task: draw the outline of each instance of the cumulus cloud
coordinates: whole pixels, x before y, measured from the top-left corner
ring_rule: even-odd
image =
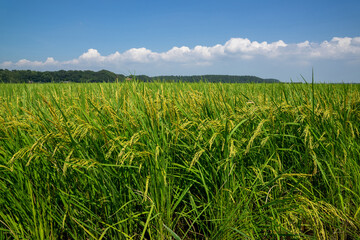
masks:
[[[122,54],[119,55],[119,60],[125,61],[138,62],[142,63],[147,62],[149,62],[153,60],[157,60],[157,56],[158,54],[151,51],[151,50],[144,48],[133,48],[128,50]]]
[[[250,61],[257,58],[266,59],[276,59],[283,61],[289,59],[301,62],[307,62],[316,59],[339,59],[337,60],[355,59],[360,60],[360,37],[356,37],[352,38],[348,37],[335,37],[328,41],[326,40],[320,43],[306,41],[298,43],[286,43],[281,40],[274,42],[262,42],[252,41],[246,38],[232,38],[225,43],[212,46],[203,46],[199,45],[192,48],[186,46],[178,47],[174,47],[164,52],[154,52],[146,48],[133,48],[121,53],[117,51],[116,52],[106,56],[101,55],[97,49],[90,49],[77,58],[66,61],[58,61],[51,57],[48,58],[44,61],[31,61],[26,59],[22,59],[17,62],[11,62],[7,61],[0,64],[0,68],[19,69],[62,69],[99,68],[118,69],[129,64],[146,64],[150,65],[159,63],[178,64],[209,65],[214,62],[219,61],[232,61],[236,59],[243,61]]]
[[[265,41],[260,43],[256,41],[251,42],[249,39],[235,38],[233,38],[231,39],[225,43],[224,47],[226,52],[235,53],[243,53],[247,55],[255,55],[257,54],[262,55],[273,56],[274,54],[277,55],[278,51],[279,48],[283,48],[287,46],[288,45],[281,40],[272,43],[268,43]]]
[[[79,58],[79,60],[90,61],[101,61],[105,60],[105,57],[101,56],[101,54],[95,49],[89,49],[87,52],[82,54]]]

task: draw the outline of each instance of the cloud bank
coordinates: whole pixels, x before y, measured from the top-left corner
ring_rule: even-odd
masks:
[[[97,49],[90,49],[75,59],[64,61],[58,61],[52,57],[48,57],[45,61],[31,61],[26,59],[22,59],[16,62],[7,61],[0,64],[0,68],[11,69],[55,70],[60,69],[94,69],[125,70],[130,67],[140,68],[146,66],[150,68],[155,65],[180,66],[190,65],[195,66],[208,66],[221,62],[223,63],[237,61],[244,63],[256,60],[275,62],[273,61],[284,62],[292,61],[303,64],[310,63],[315,60],[337,60],[353,62],[360,62],[360,37],[335,37],[328,41],[324,41],[320,43],[306,41],[298,43],[286,43],[281,40],[269,43],[265,41],[263,42],[251,41],[246,38],[232,38],[224,44],[219,44],[212,46],[197,46],[190,48],[186,46],[178,47],[174,47],[167,51],[163,52],[155,52],[145,48],[133,48],[121,53],[117,51],[116,52],[106,56],[101,55]]]

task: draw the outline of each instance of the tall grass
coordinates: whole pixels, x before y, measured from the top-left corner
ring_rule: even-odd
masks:
[[[82,84],[0,85],[0,239],[261,239],[360,239],[360,85],[294,84],[261,84],[151,83],[127,82],[112,84]]]

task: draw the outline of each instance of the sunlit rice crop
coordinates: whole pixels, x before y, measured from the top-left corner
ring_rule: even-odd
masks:
[[[153,83],[126,82],[107,84],[0,84],[0,239],[257,239],[360,239],[360,85],[340,84],[221,84],[199,83]]]

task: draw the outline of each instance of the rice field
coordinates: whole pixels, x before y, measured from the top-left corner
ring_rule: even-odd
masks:
[[[125,82],[121,83],[68,84],[0,84],[0,239],[254,239],[360,239],[360,85],[342,84],[222,84],[200,83],[160,83]]]

